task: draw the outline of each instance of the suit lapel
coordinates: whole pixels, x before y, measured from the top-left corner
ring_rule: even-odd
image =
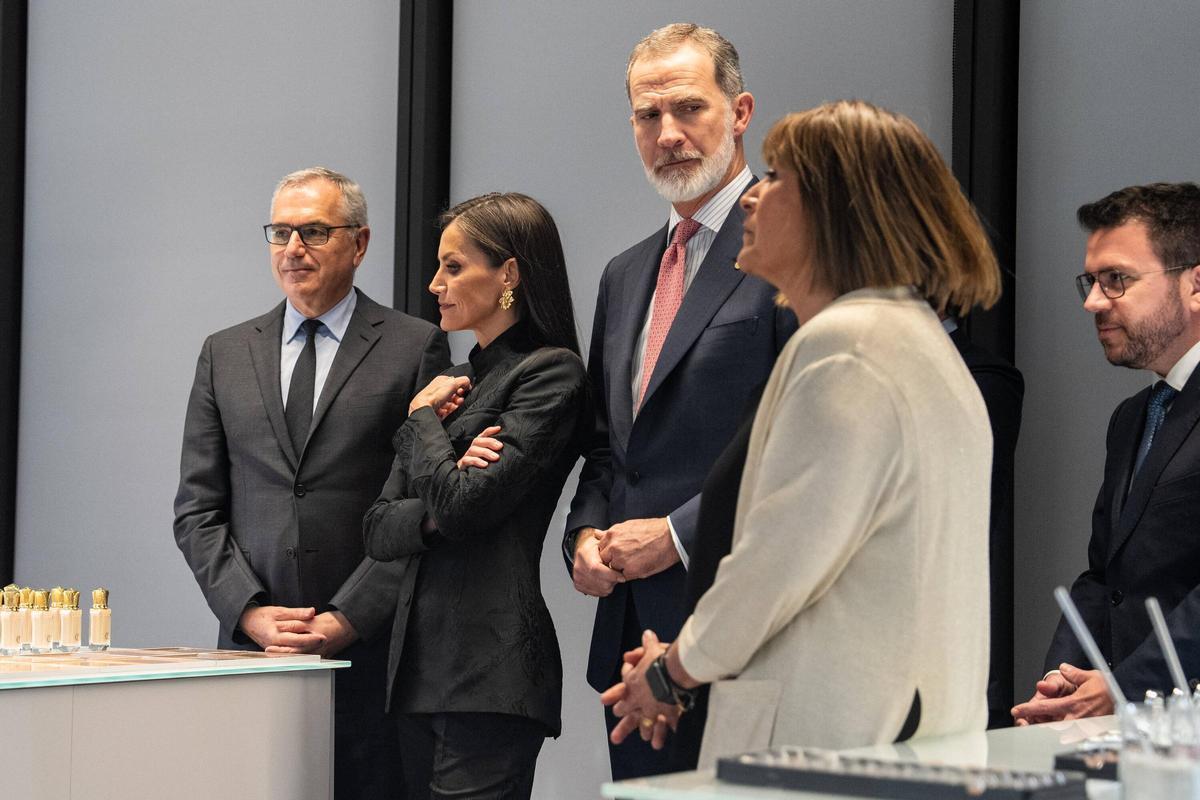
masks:
[[[659,263],[666,246],[666,225],[646,242],[640,253],[636,255],[625,274],[629,277],[619,293],[625,318],[614,346],[614,353],[625,354],[623,358],[616,359],[613,381],[609,399],[610,424],[617,441],[627,444],[632,426],[632,367],[638,337],[643,327],[657,280]]]
[[[1146,507],[1151,494],[1163,472],[1200,420],[1200,369],[1194,370],[1183,390],[1176,398],[1166,417],[1140,470],[1134,478],[1124,505],[1120,512],[1119,523],[1109,554],[1110,560],[1120,548],[1136,527]],[[1128,427],[1137,433],[1126,460],[1125,476],[1132,467],[1133,454],[1141,439],[1141,426],[1134,424]],[[1141,402],[1135,405],[1140,418],[1144,419],[1144,411],[1150,389],[1138,395]],[[1118,490],[1124,485],[1119,483]]]
[[[298,455],[294,450],[287,428],[280,384],[280,365],[284,303],[280,303],[276,308],[255,322],[256,335],[248,342],[251,357],[264,407],[273,431],[293,470],[298,465]]]
[[[378,327],[384,320],[378,312],[380,307],[355,288],[358,293],[357,303],[342,341],[339,345],[316,406],[309,432],[309,442],[319,427],[331,404],[336,398],[350,376],[381,337]]]
[[[740,249],[743,212],[736,203],[730,211],[686,294],[665,340],[643,399],[643,405],[648,403],[656,390],[689,350],[724,302],[745,276],[732,266]]]

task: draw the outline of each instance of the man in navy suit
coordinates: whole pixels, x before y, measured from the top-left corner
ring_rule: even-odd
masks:
[[[1172,681],[1144,606],[1145,597],[1158,597],[1188,679],[1200,676],[1200,422],[1200,279],[1200,187],[1192,183],[1160,184],[1124,188],[1078,210],[1079,221],[1089,232],[1083,274],[1076,278],[1085,308],[1094,315],[1099,338],[1110,364],[1153,371],[1156,383],[1122,402],[1109,422],[1103,483],[1094,510],[1087,568],[1072,585],[1071,596],[1126,695],[1137,700],[1147,689],[1170,690]],[[1089,661],[1065,621],[1060,621],[1046,659],[1047,675],[1037,683],[1033,699],[1012,709],[1018,725],[1111,713],[1114,705],[1097,670],[1085,669]]]
[[[639,645],[641,630],[651,628],[667,641],[675,637],[683,621],[688,553],[694,545],[701,484],[710,467],[735,432],[749,396],[768,376],[777,354],[795,327],[794,315],[777,307],[770,286],[737,270],[734,262],[743,238],[738,198],[754,180],[745,160],[742,137],[753,114],[754,98],[744,90],[736,49],[715,31],[690,24],[675,24],[652,32],[633,49],[626,70],[635,142],[651,185],[672,204],[666,226],[611,260],[601,279],[589,354],[589,370],[597,411],[596,432],[566,524],[563,551],[577,590],[599,598],[586,678],[598,692],[619,681],[622,653]],[[667,772],[667,754],[639,741],[609,750],[614,779]],[[610,732],[616,719],[605,711]]]

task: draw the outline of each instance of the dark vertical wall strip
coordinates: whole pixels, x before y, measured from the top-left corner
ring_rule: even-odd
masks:
[[[956,0],[954,4],[952,168],[987,227],[1002,268],[1005,289],[1001,301],[990,311],[973,313],[968,321],[972,341],[1013,363],[1015,359],[1015,235],[1019,32],[1020,0]]]
[[[28,5],[24,0],[0,0],[0,584],[13,580],[17,467],[17,433],[19,392],[23,243],[23,201],[24,197],[26,62]]]
[[[953,170],[987,227],[1002,270],[1003,296],[993,310],[973,312],[965,323],[971,341],[1010,361],[1015,363],[1015,244],[1019,34],[1020,0],[958,0],[954,1],[952,159]],[[992,553],[992,675],[1009,706],[1013,698],[1014,585],[1013,506],[1011,492],[1008,497],[993,499],[1005,506],[993,509]],[[1009,724],[1003,709],[989,720],[989,726]],[[1006,485],[1014,485],[1009,474]]]
[[[401,4],[396,193],[394,307],[435,322],[439,320],[435,299],[426,289],[435,269],[439,233],[436,224],[437,215],[447,207],[449,198],[452,22],[453,3],[448,0],[407,0]]]

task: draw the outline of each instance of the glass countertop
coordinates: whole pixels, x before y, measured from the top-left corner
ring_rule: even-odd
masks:
[[[0,690],[186,678],[193,677],[348,668],[350,661],[323,659],[318,655],[265,653],[256,651],[217,650],[182,647],[154,647],[137,649],[115,648],[99,651],[84,649],[70,653],[28,653],[0,656]]]

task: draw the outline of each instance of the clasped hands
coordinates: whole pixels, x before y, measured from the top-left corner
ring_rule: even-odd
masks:
[[[646,681],[646,673],[651,663],[667,651],[669,644],[660,642],[653,631],[648,630],[643,633],[642,646],[624,654],[621,670],[622,681],[603,692],[600,697],[602,705],[611,706],[619,721],[609,736],[612,744],[621,744],[634,730],[656,750],[664,748],[669,732],[676,729],[681,712],[678,706],[657,702]]]
[[[1057,672],[1051,672],[1036,684],[1035,693],[1028,701],[1013,708],[1011,712],[1017,726],[1104,715],[1113,713],[1113,702],[1103,677],[1098,670],[1085,670],[1063,662]]]
[[[284,653],[307,653],[330,658],[357,640],[358,634],[342,612],[337,610],[317,614],[314,608],[293,608],[277,606],[250,606],[244,610],[237,626],[267,652]]]
[[[662,571],[680,560],[666,517],[625,520],[604,530],[588,527],[581,528],[577,535],[572,573],[573,581],[577,590],[590,596],[603,597],[609,595],[618,583],[647,577]]]

